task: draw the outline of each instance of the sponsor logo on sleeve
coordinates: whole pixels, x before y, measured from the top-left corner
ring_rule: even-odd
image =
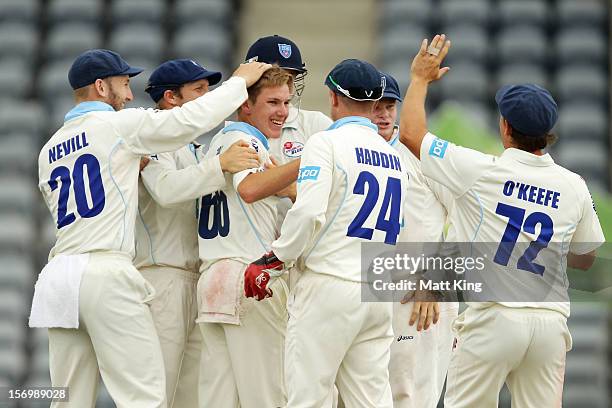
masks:
[[[429,155],[434,157],[443,158],[446,152],[448,145],[448,141],[443,140],[436,137],[432,142],[429,152]]]
[[[301,157],[304,146],[304,144],[300,142],[293,142],[289,141],[284,143],[283,148],[283,154],[288,157],[293,158]]]
[[[318,178],[320,171],[320,166],[307,166],[299,169],[299,174],[297,180],[298,183],[309,180],[316,181]]]

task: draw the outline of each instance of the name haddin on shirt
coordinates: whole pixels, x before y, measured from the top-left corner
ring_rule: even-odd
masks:
[[[365,119],[349,117],[336,122],[329,130],[313,135],[304,148],[298,180],[298,199],[289,212],[282,226],[280,238],[273,243],[272,247],[278,258],[290,264],[297,262],[313,272],[331,275],[355,282],[361,282],[361,242],[383,242],[394,246],[399,234],[404,198],[408,180],[402,161],[393,148],[377,134],[375,126]]]

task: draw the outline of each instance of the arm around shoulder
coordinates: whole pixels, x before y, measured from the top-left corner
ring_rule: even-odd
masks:
[[[158,160],[152,160],[149,164],[141,173],[141,177],[146,188],[157,203],[161,206],[166,208],[176,206],[188,201],[194,200],[204,195],[209,194],[222,188],[225,184],[225,178],[221,169],[218,156],[207,158],[199,163],[178,170],[175,162],[168,159],[169,154],[160,154]]]
[[[237,190],[242,200],[248,203],[252,203],[275,194],[288,186],[297,179],[300,162],[299,159],[283,165],[266,170],[252,173],[246,176],[237,186]]]
[[[140,109],[127,109],[114,113],[111,122],[117,133],[127,144],[132,152],[139,154],[145,154],[172,151],[178,149],[192,141],[202,134],[214,128],[235,111],[247,98],[246,84],[244,79],[237,77],[232,77],[214,90],[181,106],[168,110]]]

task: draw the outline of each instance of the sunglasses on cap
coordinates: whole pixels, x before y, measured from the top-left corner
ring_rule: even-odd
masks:
[[[353,100],[358,101],[376,101],[382,98],[383,93],[386,86],[386,79],[383,75],[381,78],[381,86],[375,88],[371,90],[367,90],[362,88],[352,87],[346,89],[342,87],[334,81],[331,75],[329,75],[328,78],[332,84],[336,87],[337,90],[347,97]]]

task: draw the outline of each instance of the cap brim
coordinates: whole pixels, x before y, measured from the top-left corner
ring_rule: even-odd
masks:
[[[221,72],[215,71],[207,71],[199,74],[190,81],[195,81],[203,79],[208,79],[209,85],[214,85],[220,82],[222,78],[222,76]]]
[[[400,102],[403,102],[403,100],[401,97],[394,93],[390,93],[384,92],[382,97],[381,99],[387,98],[394,99]]]
[[[124,71],[120,74],[118,75],[127,75],[130,77],[136,76],[144,71],[144,68],[134,67],[130,67],[130,68]]]
[[[279,65],[280,68],[284,70],[290,71],[294,71],[299,73],[303,73],[307,72],[307,69],[299,69],[291,67],[284,67]]]

